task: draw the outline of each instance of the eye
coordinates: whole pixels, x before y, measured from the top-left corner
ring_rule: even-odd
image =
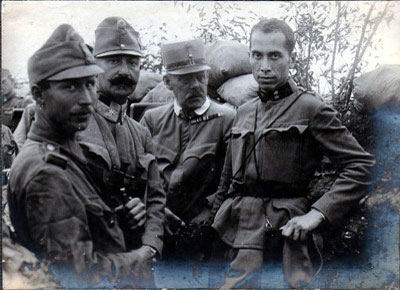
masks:
[[[72,83],[66,83],[63,87],[64,89],[70,91],[74,91],[76,89],[76,85]]]
[[[277,52],[273,52],[270,56],[272,60],[276,60],[280,58],[281,54]]]
[[[87,82],[87,86],[89,89],[93,89],[95,87],[96,83],[96,81],[94,80],[90,80]]]
[[[262,54],[256,51],[252,52],[252,58],[258,60],[260,60],[262,58]]]
[[[111,58],[107,61],[113,65],[116,65],[120,63],[120,60],[117,58]]]
[[[130,59],[129,61],[128,59],[128,64],[133,67],[139,66],[139,61],[135,59]]]

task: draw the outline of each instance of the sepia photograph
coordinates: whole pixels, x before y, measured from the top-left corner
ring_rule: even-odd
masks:
[[[2,289],[371,289],[400,290],[400,1],[1,1],[1,95]]]

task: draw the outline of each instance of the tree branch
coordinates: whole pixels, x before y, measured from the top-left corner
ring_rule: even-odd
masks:
[[[343,92],[349,84],[350,79],[351,79],[355,72],[355,70],[358,64],[358,58],[361,48],[365,34],[367,26],[370,20],[371,16],[372,13],[375,6],[375,1],[370,7],[367,17],[365,19],[359,41],[357,45],[356,51],[352,67],[349,72],[346,78],[339,91],[338,95],[339,97],[341,96]]]
[[[331,91],[333,104],[336,105],[337,103],[335,92],[334,66],[335,64],[336,54],[339,36],[339,33],[338,33],[340,25],[341,3],[340,0],[339,2],[336,2],[337,8],[337,15],[335,27],[334,47],[333,49],[331,67]]]

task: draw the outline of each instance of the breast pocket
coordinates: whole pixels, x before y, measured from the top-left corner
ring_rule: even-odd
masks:
[[[286,183],[295,183],[304,179],[303,169],[304,159],[304,152],[307,148],[308,139],[307,132],[308,126],[305,121],[301,123],[276,125],[276,127],[264,129],[261,134],[257,152],[259,163],[260,161],[260,172],[262,180],[268,180]]]
[[[230,138],[231,146],[232,170],[236,178],[240,178],[242,175],[240,170],[245,168],[241,165],[246,159],[246,158],[250,153],[252,146],[254,143],[254,131],[248,129],[237,127],[232,127],[231,134],[231,140]]]

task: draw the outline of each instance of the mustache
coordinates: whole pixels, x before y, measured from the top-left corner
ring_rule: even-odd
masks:
[[[137,84],[137,80],[136,80],[132,77],[128,75],[117,75],[109,80],[112,85],[122,85],[133,86]]]

